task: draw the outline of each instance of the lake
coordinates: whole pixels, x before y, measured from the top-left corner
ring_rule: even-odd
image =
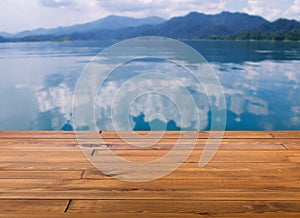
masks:
[[[208,41],[183,41],[188,45],[198,51],[210,64],[219,80],[226,99],[226,130],[289,130],[300,129],[300,43],[284,42]],[[118,41],[77,41],[69,42],[0,43],[0,63],[1,69],[0,92],[1,105],[0,110],[0,130],[71,130],[73,125],[72,103],[77,82],[88,64],[97,54]],[[211,128],[211,107],[212,101],[207,97],[203,88],[185,69],[175,63],[160,59],[145,59],[133,60],[115,69],[102,85],[101,89],[94,87],[99,90],[95,102],[95,117],[98,129],[171,130],[206,130]],[[180,107],[185,108],[186,97],[177,93],[178,80],[186,88],[195,103],[200,121],[194,120],[196,115],[192,113],[187,117],[183,119]],[[131,88],[135,88],[136,83],[146,92],[133,98],[131,102],[127,102]],[[160,72],[166,74],[164,78],[149,77],[139,78],[139,72],[155,73]],[[164,90],[182,103],[181,107],[167,95],[161,94],[158,90]],[[115,112],[111,104],[116,104],[116,108],[122,109],[123,104],[127,111]],[[88,130],[88,126],[83,126],[79,129]],[[112,123],[111,119],[116,119],[116,126]],[[213,104],[218,105],[216,98]],[[155,89],[158,85],[162,89]],[[175,78],[173,83],[170,78]]]

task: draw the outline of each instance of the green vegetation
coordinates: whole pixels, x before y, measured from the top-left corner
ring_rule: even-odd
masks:
[[[278,20],[272,23],[266,24],[259,27],[253,30],[249,31],[242,32],[237,34],[232,37],[233,39],[246,40],[264,40],[285,41],[300,41],[300,24],[298,21],[292,20],[282,19],[278,19]]]
[[[218,30],[216,34],[210,35],[207,36],[206,39],[233,40],[257,40],[280,41],[300,41],[300,24],[298,21],[285,19],[279,19],[274,22],[271,22],[265,23],[253,29],[244,31],[241,31],[235,34],[226,35],[222,34],[222,29]]]
[[[54,40],[54,42],[72,42],[72,40],[61,39],[59,40]]]
[[[295,20],[279,19],[273,22],[270,22],[263,18],[258,16],[253,16],[243,13],[236,13],[224,12],[214,15],[209,15],[193,12],[185,16],[173,18],[164,22],[162,20],[148,24],[144,24],[139,26],[127,24],[122,28],[119,23],[126,18],[118,17],[112,17],[82,25],[76,25],[69,27],[65,27],[47,30],[37,30],[29,33],[35,33],[35,35],[30,35],[24,36],[25,33],[21,33],[22,37],[18,35],[13,38],[6,38],[0,37],[0,42],[15,41],[58,41],[91,40],[112,40],[110,39],[120,40],[142,36],[160,36],[178,39],[196,40],[201,39],[224,40],[261,40],[284,41],[300,41],[300,22]]]
[[[243,32],[233,35],[229,36],[211,35],[210,35],[204,38],[206,39],[217,40],[245,40],[264,41],[300,41],[300,30],[294,30],[286,32],[279,31],[274,33],[270,33],[259,31],[247,31]]]
[[[235,35],[231,37],[231,39],[244,40],[265,40],[284,41],[300,41],[300,30],[291,30],[293,31],[284,32],[280,31],[273,33],[269,33],[258,31],[249,31],[240,33]]]

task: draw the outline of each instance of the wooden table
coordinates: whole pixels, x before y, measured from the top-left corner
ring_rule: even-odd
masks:
[[[152,181],[137,183],[117,180],[100,172],[88,161],[82,152],[73,132],[13,131],[0,131],[0,217],[6,218],[19,217],[52,217],[147,217],[279,217],[300,217],[300,131],[226,132],[221,145],[213,160],[205,167],[199,169],[198,162],[208,136],[208,132],[199,132],[195,149],[183,165],[174,172],[163,178]],[[169,152],[180,134],[188,134],[188,132],[167,132],[158,143],[150,147],[132,147],[119,138],[116,132],[105,131],[100,134],[105,140],[106,145],[117,154],[131,161],[147,161],[156,159]],[[97,139],[89,138],[90,146],[97,148]],[[127,141],[135,141],[130,136]]]

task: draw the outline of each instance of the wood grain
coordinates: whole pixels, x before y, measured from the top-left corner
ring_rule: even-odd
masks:
[[[17,200],[19,199],[13,200],[2,200],[1,198],[0,203],[1,207],[0,208],[0,214],[12,212],[18,212],[22,213],[27,212],[33,213],[54,212],[64,212],[64,211],[67,206],[69,202],[68,200]]]
[[[140,213],[116,213],[118,212],[105,213],[101,212],[101,213],[55,213],[51,212],[49,213],[36,214],[32,213],[12,214],[0,214],[0,218],[59,218],[63,217],[70,218],[107,218],[111,217],[124,218],[141,218],[139,217],[148,218],[155,218],[157,217],[168,218],[172,217],[177,218],[188,218],[211,217],[234,218],[239,218],[243,217],[250,218],[266,218],[275,217],[299,218],[300,213],[294,212],[275,212],[253,213],[231,213],[209,214],[206,212],[201,212],[198,214],[194,214],[178,212],[174,213],[158,213],[160,212],[152,213],[146,213],[148,212]]]
[[[220,141],[220,135],[205,131],[199,132],[139,132],[135,133],[126,131],[122,132],[109,131],[95,132],[85,132],[35,131],[0,131],[0,218],[34,217],[76,217],[195,217],[300,217],[300,131],[241,131],[225,132],[219,148],[211,162],[203,168],[198,168],[198,162],[205,149],[210,150],[214,144]],[[123,166],[115,167],[114,162],[104,153],[105,149],[109,149],[116,154],[129,161],[140,162],[157,160],[172,150],[179,137],[183,137],[179,149],[174,151],[174,159],[166,162],[160,161],[145,169],[144,173],[151,175],[163,171],[165,167],[176,163],[179,157],[183,155],[186,150],[193,147],[192,140],[196,142],[192,152],[186,160],[177,170],[162,178],[146,182],[129,182],[117,180],[111,176],[124,175]],[[111,165],[110,175],[106,175],[94,167],[82,151],[82,147],[98,164],[103,163]],[[80,137],[81,147],[78,143],[76,136]],[[213,137],[208,140],[209,135]]]
[[[156,143],[152,140],[146,139],[137,143],[132,139],[106,139],[102,141],[98,139],[88,139],[84,141],[86,142],[81,144],[82,147],[86,147],[103,148],[107,147],[112,150],[119,149],[130,150],[134,149],[141,150],[147,150],[151,149],[160,150],[168,150],[173,148],[178,142],[176,139],[168,139],[162,138]],[[76,139],[6,139],[0,139],[0,148],[7,150],[17,150],[19,151],[24,150],[28,151],[33,150],[44,149],[59,150],[80,150],[80,147]],[[220,145],[219,150],[283,150],[287,149],[287,146],[294,146],[294,148],[300,147],[297,143],[297,140],[289,140],[284,143],[279,139],[246,139],[242,140],[238,139],[223,139]],[[187,141],[180,142],[180,144],[188,146],[195,145],[194,149],[203,150],[206,145],[208,150],[212,144],[219,143],[218,140],[197,139],[194,144]],[[183,145],[183,148],[178,149],[184,149]]]
[[[142,213],[146,212],[149,213],[154,213],[158,211],[165,213],[174,213],[178,212],[182,213],[199,214],[224,214],[230,210],[233,213],[250,213],[279,212],[298,212],[300,205],[300,201],[286,201],[279,203],[275,201],[205,201],[191,201],[175,200],[171,203],[165,200],[142,200],[138,201],[132,200],[114,200],[110,201],[106,200],[74,200],[70,205],[69,212],[99,212]]]

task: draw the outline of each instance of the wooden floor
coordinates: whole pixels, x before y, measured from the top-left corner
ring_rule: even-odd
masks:
[[[47,217],[51,218],[60,217],[147,217],[257,217],[300,217],[300,131],[280,132],[226,132],[221,145],[214,159],[204,168],[198,168],[198,162],[208,137],[208,132],[199,132],[196,147],[185,163],[177,170],[164,178],[148,182],[136,183],[120,181],[103,174],[91,165],[82,152],[77,142],[73,132],[34,132],[0,131],[0,218],[25,217]],[[155,146],[144,148],[133,147],[120,140],[115,132],[101,132],[106,144],[117,154],[132,161],[147,161],[156,159],[168,152],[176,141],[180,132],[168,132]],[[97,147],[97,140],[90,137],[89,140],[91,147]],[[128,142],[135,140],[128,136]]]

